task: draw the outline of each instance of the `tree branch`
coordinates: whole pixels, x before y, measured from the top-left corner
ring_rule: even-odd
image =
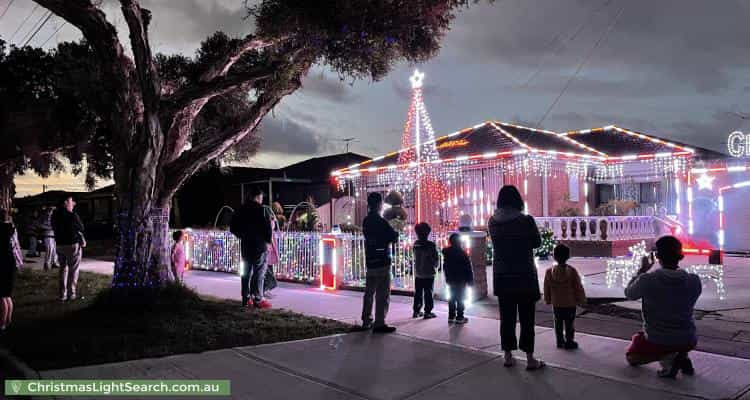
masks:
[[[168,122],[169,129],[167,135],[165,153],[165,161],[170,162],[175,160],[185,146],[189,137],[193,121],[200,112],[205,104],[213,98],[244,86],[248,87],[254,83],[272,76],[277,66],[273,65],[256,68],[250,71],[216,78],[213,82],[201,82],[197,84],[188,86],[179,90],[162,101],[162,121]]]
[[[226,75],[231,67],[239,60],[242,55],[250,51],[263,49],[274,45],[286,39],[285,38],[281,38],[270,40],[259,39],[249,34],[236,48],[226,54],[200,76],[200,82],[210,82],[221,76]]]
[[[123,15],[128,25],[130,36],[131,44],[136,64],[136,69],[140,84],[142,97],[146,112],[154,114],[158,112],[159,103],[161,92],[159,75],[156,67],[150,47],[148,36],[148,27],[151,17],[150,11],[141,7],[136,0],[121,0],[121,6]]]
[[[267,96],[261,95],[248,113],[235,124],[216,135],[196,145],[191,149],[184,152],[173,162],[165,170],[164,195],[171,196],[176,192],[185,180],[193,174],[206,163],[220,156],[258,127],[264,116],[285,96],[292,93],[302,85],[299,81],[283,90]]]

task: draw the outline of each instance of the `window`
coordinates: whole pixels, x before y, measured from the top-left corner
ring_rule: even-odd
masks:
[[[580,196],[579,192],[580,187],[578,177],[577,175],[568,175],[569,193],[569,200],[573,202],[578,202]]]
[[[660,202],[660,192],[661,187],[660,182],[649,182],[645,183],[640,183],[640,204],[655,204]]]

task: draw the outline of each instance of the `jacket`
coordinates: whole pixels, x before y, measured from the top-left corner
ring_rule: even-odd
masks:
[[[54,231],[52,225],[52,216],[54,212],[52,209],[48,211],[44,211],[41,215],[38,222],[38,236],[42,238],[54,238]]]
[[[584,289],[582,285],[581,278],[576,269],[567,265],[555,265],[554,267],[547,270],[545,274],[544,283],[544,300],[546,304],[551,304],[555,307],[573,307],[585,303],[586,297]]]
[[[415,277],[418,278],[434,278],[438,267],[439,257],[436,244],[434,242],[427,240],[416,240],[413,245]]]
[[[56,245],[70,245],[83,243],[84,239],[84,227],[79,216],[74,212],[70,212],[63,208],[58,208],[53,213],[51,219],[51,223],[56,241]]]
[[[391,244],[395,243],[398,239],[398,234],[389,223],[376,212],[370,212],[365,218],[363,222],[363,232],[365,240],[365,249],[366,267],[368,270],[385,268],[391,266]]]
[[[697,341],[697,334],[693,314],[695,304],[702,291],[702,284],[698,276],[679,269],[675,270],[661,268],[652,272],[638,275],[632,278],[625,290],[625,296],[630,300],[642,299],[642,313],[644,324],[644,329],[648,341],[667,346],[675,346],[694,345]]]
[[[493,247],[493,277],[494,295],[499,296],[513,296],[517,295],[530,296],[538,301],[541,297],[537,271],[534,260],[533,250],[541,245],[541,237],[533,217],[521,213],[514,209],[497,209],[487,224]]]
[[[266,254],[268,247],[272,240],[272,233],[270,221],[266,216],[262,205],[254,201],[249,201],[243,205],[232,217],[230,228],[231,233],[240,239],[241,255],[243,259],[253,263],[259,263]]]
[[[472,266],[469,257],[462,249],[455,247],[447,247],[442,250],[442,253],[444,258],[443,265],[446,283],[449,285],[473,285],[474,281]]]

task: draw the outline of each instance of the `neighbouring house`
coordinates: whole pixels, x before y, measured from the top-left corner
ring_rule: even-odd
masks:
[[[339,154],[312,158],[278,169],[235,167],[216,168],[200,172],[189,179],[178,192],[175,197],[173,211],[173,227],[209,227],[227,225],[231,212],[241,206],[244,195],[254,186],[260,187],[266,194],[264,201],[267,205],[278,201],[289,214],[296,205],[311,199],[315,203],[324,227],[331,228],[333,215],[331,210],[336,199],[347,195],[344,191],[339,191],[331,183],[330,171],[352,165],[367,160],[367,157],[353,153]]]

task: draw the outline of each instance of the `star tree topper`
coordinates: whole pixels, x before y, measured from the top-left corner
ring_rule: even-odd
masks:
[[[425,74],[417,69],[416,68],[413,74],[410,79],[412,86],[413,89],[417,89],[422,87]]]
[[[712,177],[705,173],[695,180],[698,184],[699,190],[712,190],[713,180],[714,182],[715,177]]]

